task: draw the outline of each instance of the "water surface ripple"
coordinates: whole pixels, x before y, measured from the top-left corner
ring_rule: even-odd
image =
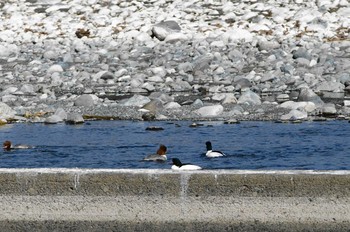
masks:
[[[188,121],[172,122],[143,122],[121,121],[94,121],[75,126],[62,124],[49,125],[39,124],[13,124],[0,127],[1,141],[10,140],[16,143],[22,143],[34,145],[35,149],[3,151],[0,152],[0,168],[32,168],[36,167],[69,168],[148,168],[170,169],[170,158],[177,157],[183,161],[200,165],[206,169],[252,169],[303,170],[307,169],[318,170],[350,170],[350,124],[346,121],[306,122],[298,124],[265,122],[242,122],[238,124],[225,124],[221,122],[203,122],[202,126],[193,128],[188,126],[193,122]],[[141,161],[144,156],[155,152],[160,144],[165,144],[168,148],[168,161],[163,163]],[[213,148],[225,152],[228,156],[220,158],[205,158],[205,143],[208,139],[212,142]],[[150,126],[158,126],[165,129],[160,131],[150,131],[145,129]]]

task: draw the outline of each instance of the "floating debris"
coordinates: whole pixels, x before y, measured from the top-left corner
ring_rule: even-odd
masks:
[[[146,128],[146,130],[155,131],[159,131],[164,130],[164,128],[156,126],[150,126]]]

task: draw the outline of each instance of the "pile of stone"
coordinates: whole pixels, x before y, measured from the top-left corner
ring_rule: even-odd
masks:
[[[83,116],[120,119],[159,120],[200,120],[204,119],[219,120],[304,120],[316,117],[329,117],[348,118],[350,114],[350,3],[346,0],[291,1],[284,3],[277,1],[215,1],[209,0],[169,1],[147,0],[141,1],[45,0],[7,1],[0,4],[0,118],[2,122],[13,120],[53,123],[63,122],[80,123],[84,121]]]

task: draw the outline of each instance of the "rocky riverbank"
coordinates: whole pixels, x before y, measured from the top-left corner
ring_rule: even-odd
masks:
[[[321,117],[350,118],[350,4],[347,0],[289,1],[283,4],[279,1],[196,1],[156,1],[152,0],[136,1],[58,0],[32,0],[20,1],[8,0],[0,4],[0,118],[2,122],[21,121],[55,123],[65,121],[78,124],[88,118],[154,120],[240,120],[308,120]]]

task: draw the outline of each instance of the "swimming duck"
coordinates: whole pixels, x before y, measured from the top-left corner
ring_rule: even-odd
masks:
[[[8,141],[8,140],[3,143],[3,148],[4,150],[19,149],[28,149],[33,147],[31,146],[22,144],[12,145],[11,141]]]
[[[207,141],[206,143],[207,153],[206,151],[206,156],[211,158],[216,157],[221,157],[226,155],[223,152],[219,151],[213,151],[212,149],[212,145],[210,141]]]
[[[172,160],[173,164],[171,168],[173,170],[198,170],[202,169],[201,167],[196,165],[190,164],[186,163],[188,164],[184,164],[177,158],[173,158]]]
[[[152,154],[147,156],[142,160],[146,161],[166,161],[167,159],[166,153],[167,149],[168,148],[164,145],[160,145],[159,149],[158,149],[156,154]]]

